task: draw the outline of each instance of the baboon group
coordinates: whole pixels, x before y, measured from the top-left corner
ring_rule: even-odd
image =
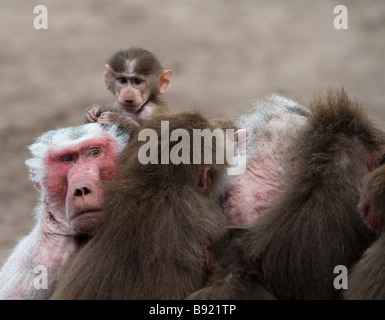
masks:
[[[385,219],[385,132],[361,105],[350,99],[343,89],[330,90],[306,107],[277,93],[255,103],[250,111],[235,120],[216,118],[194,111],[177,112],[160,98],[170,84],[172,71],[162,67],[155,55],[143,48],[131,47],[116,52],[104,67],[105,86],[116,97],[112,106],[91,105],[86,111],[83,124],[73,127],[55,129],[42,134],[30,146],[31,158],[26,160],[31,180],[41,194],[34,212],[36,222],[31,232],[18,243],[0,270],[0,299],[109,299],[278,300],[385,299],[385,239],[382,232]],[[231,174],[230,168],[243,157],[245,164],[243,172]],[[200,131],[212,133],[211,139],[196,133]],[[220,154],[233,154],[223,161],[216,156]],[[45,274],[36,272],[36,266],[42,266]],[[347,272],[334,273],[338,265]],[[346,284],[336,287],[336,277]],[[165,135],[164,122],[169,130]]]

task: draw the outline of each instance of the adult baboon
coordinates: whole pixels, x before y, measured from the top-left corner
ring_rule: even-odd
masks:
[[[223,130],[216,131],[217,139],[203,139],[203,129],[208,129],[213,133],[218,128],[218,122],[207,118],[196,112],[189,112],[168,116],[162,115],[143,123],[121,156],[122,171],[118,179],[106,185],[108,196],[105,208],[106,218],[97,233],[76,255],[53,295],[53,299],[181,299],[202,286],[207,276],[207,248],[223,234],[226,219],[219,205],[222,201],[224,182],[226,175],[226,165],[216,159],[217,151],[224,151],[224,146],[227,142],[220,139]],[[212,157],[212,162],[203,162],[208,155]]]
[[[41,195],[34,213],[36,223],[32,231],[19,242],[3,266],[0,271],[0,299],[47,299],[53,291],[57,281],[64,271],[71,256],[81,243],[92,234],[103,219],[104,212],[103,207],[105,196],[101,180],[107,180],[114,179],[119,169],[117,162],[118,153],[122,150],[131,135],[117,130],[117,126],[103,127],[98,124],[86,124],[75,127],[71,127],[49,131],[43,134],[29,147],[32,157],[26,161],[30,174],[31,179]]]
[[[191,295],[190,299],[236,299],[255,296],[255,287],[263,286],[267,291],[279,299],[332,299],[341,297],[341,292],[333,287],[334,269],[336,265],[345,265],[349,269],[376,237],[375,231],[366,224],[357,207],[363,180],[377,165],[377,159],[383,155],[385,142],[384,134],[363,111],[358,104],[350,100],[343,90],[339,92],[329,92],[326,98],[317,100],[310,108],[312,112],[308,117],[307,124],[298,134],[291,147],[294,160],[292,170],[289,170],[282,186],[283,191],[266,211],[250,227],[230,229],[225,236],[213,245],[212,253],[216,262],[215,271],[205,288]]]

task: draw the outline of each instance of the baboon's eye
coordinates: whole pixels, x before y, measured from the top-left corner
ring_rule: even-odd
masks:
[[[60,160],[61,163],[70,163],[75,162],[76,158],[75,156],[71,155],[67,155],[63,157]]]
[[[136,85],[138,85],[142,84],[143,80],[138,78],[134,78],[136,79],[133,79],[133,83]]]
[[[117,78],[117,81],[121,84],[126,84],[127,83],[127,79],[123,77],[119,77],[121,78]]]
[[[91,149],[89,153],[90,156],[98,156],[100,153],[100,149],[96,148],[92,149]]]

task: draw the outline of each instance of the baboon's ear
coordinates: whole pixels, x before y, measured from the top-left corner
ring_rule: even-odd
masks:
[[[111,84],[110,86],[111,81],[110,77],[111,71],[112,70],[110,66],[107,64],[105,65],[104,66],[104,83],[106,88],[109,89],[111,88]]]
[[[157,91],[158,93],[163,94],[167,89],[170,83],[172,75],[172,71],[170,70],[163,70],[162,74],[159,77]]]

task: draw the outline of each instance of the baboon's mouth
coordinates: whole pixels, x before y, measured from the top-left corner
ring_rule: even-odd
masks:
[[[130,113],[128,114],[136,113],[140,108],[140,104],[139,106],[137,105],[122,105],[124,109],[124,111]]]
[[[80,211],[76,213],[75,214],[73,218],[76,218],[82,215],[84,215],[88,213],[93,213],[91,214],[100,212],[103,210],[100,208],[90,208],[92,209],[88,209]]]
[[[92,234],[101,223],[104,217],[102,208],[91,208],[79,211],[74,215],[70,222],[70,224],[77,233],[86,234]]]

